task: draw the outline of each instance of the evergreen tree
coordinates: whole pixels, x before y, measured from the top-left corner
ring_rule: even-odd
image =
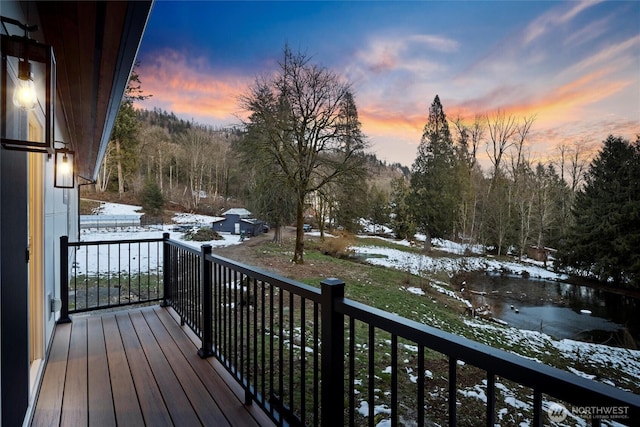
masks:
[[[350,232],[355,233],[361,231],[360,219],[367,216],[368,207],[366,174],[362,170],[366,162],[366,156],[362,153],[355,153],[352,165],[355,173],[344,174],[337,179],[337,185],[333,186],[336,193],[334,197],[336,202],[334,213],[336,222]],[[352,147],[362,146],[365,138],[362,132],[354,99],[351,91],[347,90],[340,104],[337,122],[337,129],[341,140],[344,153],[352,152]]]
[[[114,147],[112,158],[105,157],[103,161],[103,168],[111,167],[107,163],[114,163],[116,168],[117,175],[118,189],[120,196],[126,191],[126,185],[136,169],[138,160],[138,152],[137,148],[138,142],[137,135],[140,125],[139,117],[134,108],[133,102],[137,100],[144,100],[151,96],[143,94],[140,79],[136,69],[138,65],[137,62],[130,75],[127,87],[118,112],[110,138],[110,142]],[[106,188],[106,184],[101,185]]]
[[[265,220],[274,231],[273,242],[280,244],[283,242],[282,228],[295,220],[295,214],[296,202],[294,193],[288,188],[285,181],[283,181],[281,176],[268,169],[261,169],[256,171],[256,178],[255,185],[252,189],[249,199],[249,206],[252,212],[258,217]]]
[[[417,157],[412,167],[410,201],[411,206],[418,231],[426,234],[425,245],[425,250],[430,250],[431,238],[437,238],[450,237],[454,230],[458,212],[457,213],[460,197],[460,192],[456,177],[456,158],[453,144],[446,117],[438,95],[430,106],[428,121],[425,126]]]
[[[391,227],[395,234],[396,238],[401,239],[414,240],[416,229],[409,203],[410,190],[406,183],[404,176],[394,179],[391,184],[392,186],[392,196],[391,205],[392,209],[391,222]]]
[[[640,287],[640,136],[632,143],[619,137],[609,136],[599,154],[592,162],[586,175],[584,188],[578,192],[572,210],[575,220],[566,241],[558,255],[561,265],[573,267],[592,274],[604,282],[612,282],[618,286],[622,285]]]
[[[147,213],[152,216],[157,216],[162,214],[164,205],[164,198],[160,189],[156,182],[148,180],[142,192],[141,197],[141,202],[143,210]]]
[[[389,222],[389,215],[390,211],[389,206],[388,195],[383,191],[374,185],[369,192],[369,214],[368,216],[371,222],[377,226],[386,226]],[[374,232],[378,232],[377,228]]]

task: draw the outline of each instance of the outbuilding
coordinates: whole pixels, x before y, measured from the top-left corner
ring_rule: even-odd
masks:
[[[222,214],[223,218],[213,222],[212,227],[215,231],[219,232],[235,234],[243,234],[248,236],[257,235],[263,232],[264,222],[254,218],[251,212],[244,208],[234,208],[228,210]]]

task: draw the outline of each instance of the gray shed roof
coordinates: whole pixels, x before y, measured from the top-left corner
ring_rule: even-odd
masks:
[[[252,215],[252,213],[251,212],[244,208],[232,208],[223,213],[225,216],[229,214],[234,215],[238,215],[242,217],[248,217]]]

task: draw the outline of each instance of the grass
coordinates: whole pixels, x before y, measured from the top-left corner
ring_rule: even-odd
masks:
[[[95,209],[99,208],[102,202],[98,201],[85,199],[80,199],[79,206],[79,210],[81,215],[89,215],[93,214]]]
[[[158,298],[162,295],[162,274],[116,274],[111,275],[103,274],[97,276],[80,274],[72,277],[69,286],[71,293],[69,299],[69,311],[77,310],[92,309],[130,303],[137,303]]]
[[[316,241],[308,238],[305,242],[305,266],[291,266],[283,275],[316,287],[328,275],[345,280],[345,296],[362,303],[498,348],[521,355],[564,370],[574,368],[587,374],[597,374],[597,378],[609,378],[616,384],[635,393],[640,393],[640,387],[635,380],[613,366],[592,364],[587,354],[579,356],[564,353],[549,343],[532,345],[525,337],[512,341],[506,329],[498,324],[476,321],[491,327],[479,329],[468,324],[469,317],[465,315],[465,306],[437,291],[430,285],[435,284],[446,287],[450,280],[449,274],[441,271],[424,271],[420,277],[403,271],[370,265],[359,259],[336,258],[322,253]],[[456,396],[462,404],[458,425],[474,425],[484,417],[484,405],[476,395],[487,387],[484,372],[468,364],[458,368],[458,389],[469,393]],[[443,355],[427,350],[425,356],[434,379],[426,383],[435,397],[427,402],[436,420],[444,421],[446,415],[447,363]],[[280,246],[271,244],[256,248],[265,264],[275,266],[290,261],[292,244]],[[497,400],[529,402],[532,390],[502,379],[497,380],[505,386],[496,393]],[[384,336],[376,332],[376,343],[380,343],[380,347],[376,348],[375,367],[376,372],[382,372],[389,363],[389,349]],[[522,422],[533,419],[528,412],[503,403],[503,422]],[[383,246],[421,254],[421,248],[413,248],[378,239],[356,239],[356,244]],[[410,352],[399,354],[399,360],[413,360],[416,356]],[[377,381],[387,382],[386,374],[381,374],[375,382],[376,390],[384,390]],[[364,348],[359,350],[357,359],[366,364],[367,354]],[[367,400],[367,391],[364,386],[360,386],[358,400]],[[366,331],[357,327],[358,342],[365,342]],[[422,289],[426,295],[420,296],[406,291],[410,287]],[[412,384],[406,383],[401,386],[410,396]],[[412,370],[411,364],[402,362],[399,369]],[[366,382],[368,375],[365,371],[356,376]],[[456,255],[440,255],[451,257]]]

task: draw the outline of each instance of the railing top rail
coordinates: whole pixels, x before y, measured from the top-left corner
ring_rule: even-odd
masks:
[[[168,239],[167,242],[170,246],[173,246],[178,248],[192,253],[196,255],[200,255],[201,251],[201,249],[199,248],[195,248],[191,246],[182,243],[175,240]]]
[[[365,322],[373,326],[414,342],[502,377],[536,389],[544,393],[564,401],[584,405],[627,405],[636,417],[640,417],[640,396],[608,385],[581,377],[576,375],[472,340],[383,311],[355,301],[344,298],[336,302],[336,310],[344,314]]]
[[[289,279],[274,273],[247,265],[236,261],[213,254],[207,254],[206,260],[223,266],[233,268],[233,269],[249,276],[272,284],[276,284],[283,289],[297,295],[315,302],[320,302],[321,290],[309,285]]]
[[[109,244],[115,245],[116,244],[144,243],[162,242],[164,238],[149,238],[145,239],[126,239],[110,240],[92,241],[88,241],[68,242],[68,246],[78,247],[85,246],[95,246]]]

